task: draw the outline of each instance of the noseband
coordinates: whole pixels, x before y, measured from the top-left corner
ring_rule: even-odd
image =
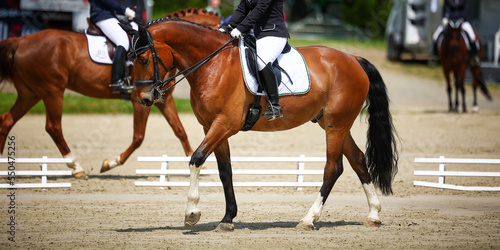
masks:
[[[152,55],[153,59],[154,71],[154,80],[135,80],[134,83],[137,86],[142,87],[147,86],[154,85],[154,89],[161,95],[162,95],[173,87],[185,78],[194,71],[200,67],[207,62],[223,49],[235,40],[235,38],[231,38],[228,42],[218,49],[199,62],[182,71],[179,72],[173,76],[163,80],[160,79],[160,74],[158,60],[162,65],[163,67],[168,73],[176,67],[172,66],[173,67],[168,70],[161,58],[156,51],[154,45],[152,36],[149,30],[145,29],[147,36],[148,44],[141,47],[135,48],[139,38],[135,39],[128,55],[129,58],[133,60],[137,58],[137,56],[147,51],[147,50],[151,50]],[[178,76],[184,74],[182,78],[164,90],[162,89],[166,86]]]
[[[134,85],[139,87],[143,87],[151,85],[154,85],[154,89],[161,95],[164,93],[160,90],[174,78],[169,78],[164,81],[160,80],[160,73],[158,61],[159,61],[167,73],[173,70],[176,66],[173,66],[168,70],[163,61],[155,49],[152,36],[149,30],[145,29],[147,37],[148,44],[141,47],[136,47],[139,40],[139,38],[135,39],[127,56],[134,61],[140,54],[145,53],[147,50],[151,50],[152,55],[153,59],[154,73],[154,79],[150,80],[134,80]]]

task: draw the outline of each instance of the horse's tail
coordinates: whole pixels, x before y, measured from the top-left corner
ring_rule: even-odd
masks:
[[[482,93],[484,94],[487,99],[491,101],[492,99],[492,98],[489,92],[485,83],[484,78],[482,73],[481,71],[477,80],[478,81],[478,85]]]
[[[369,126],[367,136],[367,144],[366,157],[368,170],[374,184],[381,190],[384,195],[392,194],[392,183],[397,170],[398,156],[396,139],[397,135],[392,122],[392,117],[389,110],[389,100],[385,84],[379,72],[374,65],[365,59],[359,57],[358,61],[368,77],[370,82],[368,95],[365,108],[368,108],[369,118],[368,116]]]
[[[0,42],[0,58],[2,58],[0,61],[0,83],[1,83],[5,80],[11,80],[12,78],[12,74],[13,70],[12,69],[14,61],[14,56],[19,44],[19,38],[8,38],[1,41]]]

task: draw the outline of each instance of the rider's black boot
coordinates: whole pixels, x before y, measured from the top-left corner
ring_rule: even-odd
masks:
[[[111,76],[112,83],[109,85],[111,88],[113,93],[118,93],[122,92],[129,93],[134,89],[134,86],[130,86],[126,83],[124,79],[125,75],[125,66],[126,52],[125,48],[121,46],[117,46],[113,60]]]
[[[471,41],[470,43],[471,47],[470,56],[470,60],[471,66],[480,66],[480,60],[477,47],[476,45],[476,41]]]
[[[433,47],[431,57],[429,61],[429,65],[434,66],[438,65],[439,61],[438,48],[437,43],[438,43],[437,41],[433,43]]]
[[[271,63],[268,63],[260,72],[259,70],[259,75],[261,80],[261,84],[266,92],[268,97],[267,108],[266,112],[261,115],[268,120],[273,120],[279,118],[283,116],[281,108],[279,104],[279,99],[277,82],[276,77],[272,69]]]

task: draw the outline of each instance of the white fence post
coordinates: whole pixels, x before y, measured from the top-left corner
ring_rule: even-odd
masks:
[[[300,157],[302,160],[298,162],[298,169],[299,171],[303,171],[305,168],[305,163],[303,161],[304,157],[305,159],[305,155],[300,155]],[[304,175],[302,174],[298,174],[297,177],[297,182],[299,183],[303,183],[304,181]],[[303,187],[298,185],[297,190],[303,190]]]
[[[5,163],[9,164],[9,160],[15,162],[16,169],[12,171],[0,171],[0,176],[12,176],[14,173],[16,178],[12,186],[10,183],[4,184],[0,184],[0,188],[38,188],[67,187],[71,187],[71,183],[51,183],[47,182],[47,176],[55,176],[72,175],[72,171],[48,171],[48,164],[51,163],[70,163],[73,161],[71,159],[61,158],[48,158],[46,155],[41,158],[17,158],[13,159],[5,158],[0,158],[0,164]],[[24,163],[40,163],[41,171],[27,171],[19,170],[19,165]],[[20,176],[41,176],[41,183],[19,183]]]
[[[304,175],[323,175],[324,170],[305,170],[305,162],[325,162],[327,157],[306,157],[302,155],[299,157],[231,157],[232,162],[297,162],[297,169],[290,170],[278,169],[279,170],[261,169],[237,169],[233,170],[233,175],[297,175],[297,181],[293,182],[234,182],[233,186],[283,186],[298,187],[298,190],[306,186],[313,187],[318,187],[322,185],[322,182],[304,182]],[[156,182],[152,181],[136,181],[135,186],[157,186],[161,187],[170,186],[189,186],[189,182],[169,182],[168,175],[189,175],[189,169],[169,169],[168,162],[189,162],[190,157],[168,157],[165,155],[162,157],[138,157],[138,161],[147,162],[161,162],[162,166],[160,170],[156,169],[137,169],[135,174],[160,175],[160,180]],[[202,169],[199,173],[203,175],[218,174],[218,170]],[[221,182],[200,182],[199,186],[221,186]],[[215,157],[208,157],[205,162],[216,162]],[[167,176],[167,181],[165,181],[164,175]],[[166,164],[164,169],[163,163]]]
[[[439,166],[439,172],[443,175],[446,170],[446,163],[440,163]],[[438,182],[441,186],[445,184],[445,176],[439,176],[438,178]],[[446,158],[443,156],[439,156],[441,157],[439,158],[444,160]],[[438,189],[441,190],[443,190],[443,188]]]
[[[438,176],[438,182],[415,181],[412,183],[416,186],[434,187],[441,190],[445,189],[449,189],[469,191],[500,191],[500,186],[495,187],[473,186],[462,186],[451,184],[445,184],[445,178],[449,176],[458,177],[500,177],[500,172],[484,172],[462,171],[446,171],[447,164],[500,164],[500,159],[472,159],[450,158],[446,158],[442,156],[439,158],[415,158],[413,162],[420,163],[438,163],[439,167],[438,171],[426,171],[414,170],[414,176]]]

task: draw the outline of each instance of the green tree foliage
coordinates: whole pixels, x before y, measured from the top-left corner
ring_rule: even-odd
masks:
[[[383,36],[386,24],[387,19],[389,16],[393,1],[389,0],[345,0],[342,6],[342,18],[344,22],[354,25],[364,30],[369,36],[374,37],[378,37]]]

